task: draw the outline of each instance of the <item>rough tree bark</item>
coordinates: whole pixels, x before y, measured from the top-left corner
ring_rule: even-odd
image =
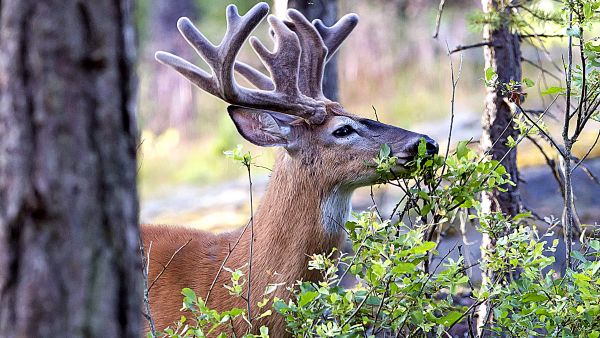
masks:
[[[176,128],[186,135],[197,131],[194,121],[197,116],[194,102],[193,85],[167,67],[165,67],[154,60],[154,53],[158,50],[167,51],[188,59],[193,59],[198,57],[181,36],[176,27],[177,20],[184,16],[194,21],[198,19],[199,11],[194,0],[152,0],[149,42],[146,49],[148,58],[146,62],[150,63],[151,76],[149,88],[155,93],[149,98],[154,101],[151,107],[151,118],[148,122],[149,128],[159,134],[169,127]]]
[[[311,21],[315,19],[321,19],[326,25],[331,26],[337,21],[337,0],[288,0],[288,8],[295,8],[301,12]],[[324,71],[323,84],[323,90],[325,97],[335,101],[339,100],[337,60],[337,56],[334,56],[327,64]]]
[[[134,111],[134,29],[132,25],[132,4],[127,0],[1,0],[0,5],[0,337],[135,337],[141,333],[141,264],[139,259],[138,206],[136,188],[136,131]]]
[[[513,128],[513,115],[515,107],[501,91],[500,88],[492,88],[488,87],[486,95],[482,120],[483,133],[481,139],[481,147],[484,152],[489,152],[492,159],[500,161],[510,175],[511,179],[515,186],[505,184],[503,188],[508,191],[504,192],[495,189],[492,193],[485,193],[482,197],[482,208],[484,212],[492,212],[499,211],[509,216],[513,216],[521,212],[521,199],[519,191],[519,174],[516,161],[517,153],[515,148],[509,152],[510,148],[506,145],[508,136],[512,136],[516,141],[519,132]],[[511,80],[521,81],[521,57],[520,42],[517,34],[513,34],[508,24],[508,18],[511,14],[511,9],[504,6],[505,1],[495,0],[482,0],[483,13],[498,12],[502,18],[499,27],[484,26],[483,41],[489,41],[490,46],[484,46],[485,68],[492,67],[497,74],[499,83],[507,83]],[[492,251],[496,244],[489,235],[483,234],[481,247]],[[482,306],[480,311],[478,328],[485,322],[488,310],[488,306]],[[486,271],[482,271],[482,283],[489,283],[496,278]],[[482,250],[482,255],[485,259],[485,254]]]

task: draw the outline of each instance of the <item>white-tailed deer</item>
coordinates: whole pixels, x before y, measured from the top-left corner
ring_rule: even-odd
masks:
[[[250,303],[260,302],[267,284],[284,282],[291,286],[296,280],[316,280],[320,277],[307,269],[308,255],[327,252],[341,245],[345,234],[342,229],[349,216],[351,195],[356,188],[375,183],[378,177],[370,164],[383,144],[388,144],[398,160],[398,171],[407,170],[405,166],[415,155],[421,138],[425,138],[428,152],[437,153],[437,143],[426,136],[351,114],[339,104],[323,97],[322,80],[324,66],[357,24],[358,18],[355,14],[346,15],[330,28],[317,19],[312,25],[299,11],[289,10],[285,21],[269,15],[268,21],[272,30],[275,47],[272,53],[255,37],[250,39],[251,45],[269,71],[271,78],[248,65],[235,60],[238,52],[252,31],[269,12],[267,3],[259,3],[245,15],[239,17],[236,7],[231,4],[227,9],[227,30],[221,43],[215,47],[185,18],[179,19],[178,26],[181,33],[212,69],[212,75],[189,62],[169,53],[157,52],[156,59],[172,67],[203,90],[229,103],[228,113],[242,136],[256,145],[281,147],[267,190],[253,219],[254,235]],[[181,227],[143,225],[142,232],[144,245],[148,248],[151,242],[149,282],[161,274],[150,291],[150,301],[155,322],[160,330],[178,320],[181,315],[181,288],[193,288],[199,296],[205,297],[225,257],[240,235],[240,241],[228,258],[227,267],[238,268],[248,263],[251,232],[240,230],[216,235],[193,229]],[[218,310],[226,310],[235,306],[245,308],[245,301],[231,296],[223,286],[229,279],[228,273],[221,273],[211,292],[209,306]],[[272,338],[287,336],[283,319],[274,314],[260,322],[269,326]],[[234,69],[255,85],[256,89],[239,86],[234,77]],[[277,297],[286,298],[287,293],[283,287],[276,291]],[[239,323],[240,330],[247,327]],[[252,315],[259,313],[253,308]]]

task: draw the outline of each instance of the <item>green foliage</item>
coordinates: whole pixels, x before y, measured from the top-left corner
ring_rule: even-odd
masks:
[[[243,150],[243,146],[239,143],[234,149],[225,151],[223,152],[225,156],[234,160],[235,161],[240,163],[246,167],[250,167],[253,163],[253,158],[250,152],[248,151],[244,152]]]
[[[323,277],[321,282],[298,281],[296,285],[288,286],[291,299],[273,299],[273,309],[286,320],[289,331],[296,337],[356,337],[399,334],[412,337],[446,336],[454,326],[469,319],[481,304],[488,304],[495,324],[490,330],[493,336],[545,336],[550,334],[565,337],[594,337],[600,330],[600,242],[592,239],[573,255],[579,265],[562,276],[551,269],[558,242],[550,231],[540,235],[534,227],[528,224],[529,214],[521,214],[511,218],[499,213],[483,213],[477,194],[512,184],[504,166],[470,149],[467,141],[460,142],[448,157],[426,155],[424,139],[419,148],[419,154],[409,166],[415,170],[402,177],[395,177],[392,172],[396,162],[388,146],[382,146],[375,161],[383,179],[404,189],[407,197],[397,210],[400,220],[383,219],[375,210],[358,214],[345,225],[355,254],[345,255],[336,250],[311,256],[308,268],[319,272]],[[461,254],[457,259],[448,258],[450,252],[438,252],[434,235],[436,227],[455,218],[460,212],[477,221],[479,231],[488,234],[496,244],[494,250],[484,248],[486,260],[479,262],[493,280],[476,289],[466,273],[468,269]],[[221,312],[210,309],[191,289],[183,289],[184,298],[182,310],[186,313],[177,324],[160,334],[165,337],[204,337],[209,334],[219,333],[224,338],[231,329],[233,321],[248,322],[246,309],[236,308]],[[225,269],[231,276],[231,283],[225,286],[233,297],[242,297],[246,279],[240,269]],[[270,295],[277,286],[273,285],[266,289],[264,299],[258,304],[261,312],[257,318],[273,315],[269,309]],[[228,155],[247,166],[252,160],[251,156],[238,148]],[[342,288],[342,279],[353,275],[359,283],[353,288]],[[268,328],[262,327],[258,336],[248,333],[243,337],[268,337]],[[434,266],[430,263],[434,260],[440,261]]]
[[[423,270],[422,266],[431,253],[435,253],[436,243],[424,240],[424,233],[418,229],[411,229],[401,223],[379,222],[375,214],[369,212],[357,215],[355,220],[347,224],[355,255],[351,256],[313,255],[310,267],[323,273],[323,283],[300,282],[294,290],[295,299],[287,302],[281,300],[275,301],[275,309],[286,318],[291,332],[297,337],[355,337],[382,332],[405,330],[412,332],[442,332],[459,320],[466,309],[453,303],[450,293],[465,285],[468,279],[464,273],[462,260],[444,263],[444,271],[434,276]],[[362,281],[353,289],[346,289],[340,286],[340,277],[336,273],[338,265]]]
[[[491,257],[485,262],[483,268],[489,268],[497,278],[491,283],[475,293],[479,300],[486,300],[492,309],[495,322],[494,330],[497,335],[510,336],[537,336],[586,337],[600,332],[600,299],[598,295],[600,291],[600,254],[598,241],[590,241],[586,254],[575,250],[574,257],[580,262],[575,270],[568,270],[563,278],[553,270],[549,268],[554,261],[553,253],[558,245],[558,240],[550,241],[552,234],[548,233],[540,237],[535,231],[528,227],[520,227],[510,234],[498,238],[495,250],[487,252]],[[511,273],[517,277],[508,280],[499,277]]]
[[[208,307],[204,299],[200,297],[190,288],[184,288],[181,293],[184,296],[181,310],[183,314],[174,327],[168,327],[162,332],[157,333],[157,337],[174,338],[202,338],[219,334],[215,337],[222,338],[228,337],[228,333],[233,332],[234,322],[247,323],[248,330],[241,338],[269,338],[269,331],[267,327],[263,326],[259,328],[259,334],[253,334],[249,332],[251,326],[248,318],[246,309],[235,307],[225,311],[219,312]],[[247,283],[243,272],[239,269],[234,269],[225,268],[223,269],[231,274],[231,285],[224,285],[229,291],[231,296],[242,298],[243,286]],[[269,316],[273,313],[266,305],[271,301],[270,294],[275,291],[278,285],[270,285],[265,291],[263,299],[257,304],[261,312],[254,320]],[[151,333],[147,333],[147,337],[152,337]]]
[[[413,165],[419,170],[412,174],[417,184],[406,189],[409,199],[405,213],[417,218],[411,227],[400,221],[384,220],[373,211],[354,215],[354,219],[345,224],[355,255],[349,256],[336,252],[313,255],[308,268],[319,271],[324,279],[320,282],[300,282],[291,290],[294,296],[290,301],[275,300],[274,307],[287,321],[289,330],[296,337],[371,337],[383,333],[414,337],[445,336],[453,326],[469,317],[480,304],[487,303],[496,322],[493,334],[500,336],[542,336],[556,334],[565,337],[593,335],[600,331],[600,300],[597,296],[600,291],[600,241],[590,241],[584,254],[577,252],[577,259],[581,262],[576,270],[569,270],[563,278],[550,268],[558,241],[551,241],[552,231],[541,235],[524,221],[530,216],[523,214],[510,218],[500,213],[483,214],[476,195],[511,183],[504,168],[499,163],[477,154],[467,147],[468,142],[459,142],[455,152],[445,160],[440,156],[428,157],[422,152]],[[489,234],[496,244],[495,249],[486,251],[487,259],[480,264],[495,277],[481,289],[474,289],[468,277],[462,255],[456,261],[436,251],[437,244],[430,239],[432,228],[442,222],[448,222],[457,212],[476,211],[468,217],[478,220],[480,232]],[[356,277],[358,285],[350,289],[340,287],[341,281],[348,273]],[[379,156],[379,163],[387,164],[389,153],[384,145]],[[456,301],[472,292],[471,306],[467,307]],[[435,256],[441,262],[432,269],[430,263]],[[425,178],[434,171],[435,177]]]
[[[321,254],[312,256],[309,268],[320,271],[324,280],[318,283],[300,282],[292,291],[295,297],[290,301],[276,300],[274,304],[276,310],[285,317],[290,331],[297,337],[354,337],[374,335],[383,332],[400,332],[414,336],[430,333],[440,335],[466,317],[470,309],[453,301],[466,289],[469,280],[462,257],[457,260],[442,258],[440,264],[431,271],[429,264],[432,255],[438,255],[436,243],[430,240],[432,227],[442,222],[448,222],[459,210],[463,211],[479,204],[476,197],[479,192],[496,188],[510,183],[505,170],[499,163],[478,155],[467,147],[469,142],[460,142],[455,152],[446,159],[440,156],[427,156],[424,139],[419,148],[419,155],[410,165],[416,170],[408,175],[418,183],[405,188],[409,199],[401,213],[415,215],[421,224],[409,227],[401,221],[382,220],[380,216],[373,212],[358,213],[346,226],[355,255],[347,256],[334,252],[327,255]],[[377,160],[379,172],[393,167],[394,159],[389,157],[389,148],[383,145]],[[341,279],[351,273],[361,282],[355,287],[349,290],[340,286]],[[396,178],[398,185],[405,178]],[[344,272],[340,275],[336,274],[339,268]]]

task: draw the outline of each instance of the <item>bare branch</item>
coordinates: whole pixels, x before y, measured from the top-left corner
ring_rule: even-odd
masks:
[[[444,9],[445,1],[446,0],[440,0],[436,20],[435,32],[434,30],[433,38],[436,39],[438,38],[441,21],[442,14]]]
[[[541,71],[542,73],[550,75],[553,78],[559,81],[560,81],[560,77],[559,77],[551,72],[546,70],[546,69],[534,62],[523,57],[521,57],[521,61],[522,61],[531,65]]]
[[[567,37],[566,35],[562,34],[522,34],[524,35],[519,35],[520,38],[563,38]]]
[[[486,46],[498,48],[501,48],[501,46],[494,45],[490,42],[488,41],[484,41],[482,42],[466,45],[459,45],[449,52],[449,54],[453,54],[460,51]]]
[[[600,128],[596,137],[595,140],[592,145],[588,150],[584,156],[579,160],[573,168],[574,171],[578,166],[580,166],[585,159],[589,156],[591,152],[594,148],[598,142],[600,138]]]
[[[251,163],[245,163],[247,170],[249,185],[250,211],[250,227],[251,235],[249,247],[248,270],[248,279],[247,302],[247,313],[250,326],[252,322],[251,309],[251,294],[252,272],[253,249],[254,239],[254,221],[253,217],[254,215],[252,186],[251,171]]]
[[[155,284],[162,275],[166,270],[177,254],[192,241],[191,237],[186,243],[181,246],[175,251],[167,262],[163,267],[163,268],[153,281],[148,288],[148,293],[149,293],[154,284]]]
[[[150,241],[147,255],[144,254],[144,247],[142,242],[140,238],[140,251],[143,265],[142,270],[143,281],[144,285],[143,302],[145,307],[145,311],[143,313],[144,318],[148,321],[150,328],[150,333],[153,338],[157,338],[157,334],[154,321],[151,312],[149,297],[148,276],[149,267],[150,261],[150,253],[152,246],[152,241]]]

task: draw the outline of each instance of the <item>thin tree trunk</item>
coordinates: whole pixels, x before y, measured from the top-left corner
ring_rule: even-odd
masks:
[[[483,194],[482,199],[483,212],[501,212],[508,216],[513,216],[521,212],[521,200],[518,187],[519,183],[519,174],[516,161],[517,155],[516,149],[511,150],[507,145],[508,135],[516,140],[519,132],[513,128],[514,104],[509,102],[507,96],[503,95],[500,88],[487,88],[482,123],[483,131],[481,139],[482,150],[489,153],[492,159],[500,161],[510,175],[511,179],[515,186],[505,184],[503,188],[508,191],[503,192],[496,190],[490,193]],[[499,84],[508,83],[512,80],[521,82],[521,55],[519,37],[512,33],[507,19],[511,14],[511,9],[502,7],[504,2],[499,0],[482,0],[483,11],[487,13],[492,12],[499,12],[503,19],[499,27],[491,27],[487,24],[484,28],[484,40],[489,41],[491,46],[484,46],[485,68],[492,67],[497,74]],[[490,310],[486,303],[480,309],[478,328],[487,321]],[[489,235],[483,234],[481,249],[494,250],[495,243]],[[488,271],[482,271],[482,283],[489,283],[497,278]],[[482,259],[485,259],[486,253],[482,250]]]
[[[135,337],[141,333],[141,290],[136,182],[136,131],[134,105],[135,84],[133,62],[135,47],[131,3],[126,0],[1,0],[0,5],[0,337]]]
[[[337,0],[288,0],[288,8],[295,8],[301,12],[311,21],[315,19],[320,19],[328,26],[335,24],[337,17]],[[334,101],[338,101],[339,99],[337,60],[337,56],[334,56],[327,64],[324,71],[323,84],[323,92],[326,97]]]

